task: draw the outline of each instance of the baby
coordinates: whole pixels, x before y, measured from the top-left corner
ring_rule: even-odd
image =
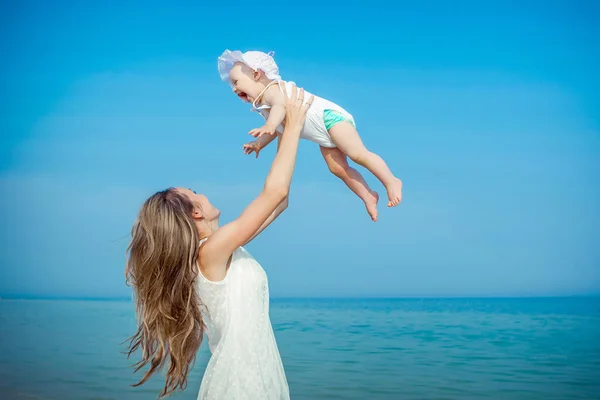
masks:
[[[343,181],[356,195],[362,199],[372,220],[376,221],[378,216],[377,205],[379,198],[378,193],[372,190],[358,171],[348,165],[347,157],[370,171],[386,187],[388,198],[387,207],[393,207],[400,203],[402,196],[402,182],[394,176],[382,158],[371,152],[364,146],[358,133],[352,115],[341,107],[325,99],[314,95],[314,100],[307,112],[306,121],[300,136],[318,144],[324,159],[332,173]],[[261,150],[283,131],[281,125],[285,118],[285,108],[283,92],[284,86],[290,94],[292,82],[286,82],[281,79],[278,67],[272,57],[273,53],[268,54],[257,51],[240,52],[227,50],[218,58],[218,69],[222,80],[230,84],[235,94],[244,101],[252,104],[252,110],[260,113],[267,122],[261,127],[250,131],[250,135],[258,139],[243,146],[245,154],[256,152],[256,158]],[[305,99],[310,98],[310,93],[305,92]]]

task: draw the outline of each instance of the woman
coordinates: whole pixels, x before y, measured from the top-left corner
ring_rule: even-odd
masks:
[[[236,220],[222,227],[218,226],[219,211],[203,196],[184,188],[168,189],[154,194],[143,204],[133,228],[126,270],[127,279],[134,289],[139,324],[137,333],[131,338],[129,356],[141,346],[142,360],[136,364],[136,371],[148,364],[150,368],[137,386],[143,384],[151,375],[160,370],[168,358],[170,362],[161,398],[187,386],[187,375],[193,364],[205,332],[212,355],[203,378],[198,399],[289,399],[289,389],[270,321],[267,277],[263,269],[242,246],[260,234],[286,207],[298,146],[298,142],[306,111],[313,101],[312,97],[304,104],[304,90],[300,90],[299,97],[294,86],[290,97],[286,94],[286,117],[284,134],[279,138],[279,148],[261,193]]]

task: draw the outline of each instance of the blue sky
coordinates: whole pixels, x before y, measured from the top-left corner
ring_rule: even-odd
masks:
[[[329,173],[315,144],[302,141],[288,212],[248,248],[268,272],[272,296],[486,296],[600,294],[600,81],[599,29],[593,19],[600,9],[593,1],[519,2],[439,1],[374,3],[366,7],[340,6],[334,14],[320,2],[304,1],[266,13],[255,3],[220,5],[203,2],[57,2],[25,1],[0,4],[1,95],[0,197],[0,295],[111,297],[130,295],[122,274],[129,231],[141,203],[152,193],[169,186],[187,186],[207,194],[223,212],[223,223],[233,219],[258,194],[276,149],[266,149],[257,160],[240,151],[249,130],[262,122],[219,81],[215,59],[225,49],[274,51],[283,77],[342,105],[354,115],[366,146],[381,155],[405,184],[404,201],[397,209],[380,208],[380,221],[371,223],[360,201]],[[365,171],[369,183],[383,194],[383,188]]]

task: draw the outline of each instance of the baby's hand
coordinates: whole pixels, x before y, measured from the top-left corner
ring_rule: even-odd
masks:
[[[250,154],[253,152],[257,153],[256,154],[256,158],[258,158],[260,150],[262,149],[258,142],[257,141],[253,141],[244,145],[243,148],[245,154]]]
[[[249,134],[256,138],[257,138],[265,134],[274,135],[276,130],[276,128],[270,126],[265,124],[265,125],[259,128],[254,129],[249,132]]]

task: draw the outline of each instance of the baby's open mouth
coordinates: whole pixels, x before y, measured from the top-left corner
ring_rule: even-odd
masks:
[[[244,101],[249,101],[248,95],[247,94],[243,92],[240,92],[236,95],[238,95],[238,97]]]

